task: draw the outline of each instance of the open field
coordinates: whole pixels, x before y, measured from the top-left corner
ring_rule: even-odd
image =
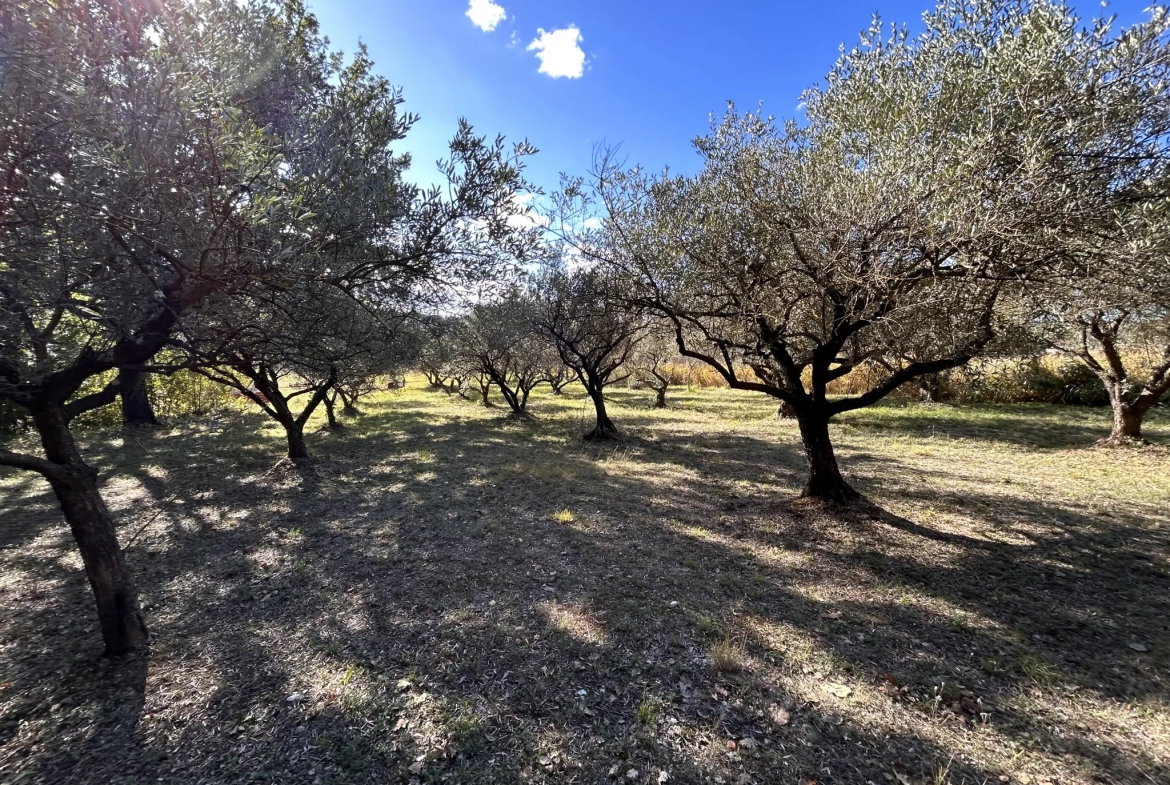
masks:
[[[725,390],[671,391],[671,410],[651,410],[651,393],[618,389],[611,415],[627,435],[617,447],[581,444],[591,411],[577,395],[536,398],[530,424],[420,386],[370,401],[344,433],[309,433],[319,464],[304,474],[275,464],[284,451],[281,436],[256,414],[229,415],[154,434],[89,433],[86,446],[102,472],[155,639],[148,655],[129,662],[102,661],[89,588],[48,486],[30,472],[0,474],[0,783],[356,783],[429,782],[847,783],[1162,783],[1170,781],[1170,449],[1085,450],[1108,431],[1108,410],[1042,407],[891,406],[853,413],[832,428],[844,472],[885,512],[836,514],[793,501],[804,478],[796,424],[773,419],[767,399]],[[1170,415],[1152,414],[1147,437],[1170,445]]]

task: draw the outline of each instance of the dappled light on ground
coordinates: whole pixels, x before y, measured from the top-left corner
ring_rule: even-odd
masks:
[[[885,407],[846,417],[833,428],[845,472],[878,506],[839,513],[792,504],[804,477],[795,424],[774,419],[768,400],[724,391],[672,390],[670,410],[652,411],[649,392],[617,390],[612,415],[626,436],[615,446],[582,445],[577,396],[535,398],[533,422],[507,422],[500,413],[415,385],[373,401],[341,434],[308,433],[320,461],[308,472],[279,466],[280,434],[250,413],[147,435],[89,434],[87,448],[102,472],[155,639],[148,654],[128,662],[100,661],[89,592],[53,499],[40,481],[9,472],[0,479],[0,604],[0,780],[34,782],[567,782],[884,783],[1137,783],[1167,779],[1170,542],[1170,452],[1160,448],[1124,452],[1083,449],[1107,428],[1107,411],[1045,408]],[[1170,422],[1161,414],[1148,427],[1150,439],[1170,442]]]

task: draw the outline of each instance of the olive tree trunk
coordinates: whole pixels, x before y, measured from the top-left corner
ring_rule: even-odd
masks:
[[[106,655],[113,657],[124,655],[147,644],[148,632],[139,603],[136,589],[117,538],[115,522],[100,493],[97,471],[85,463],[69,430],[67,417],[62,405],[50,405],[32,409],[33,419],[41,439],[46,458],[54,466],[43,473],[58,499],[81,555],[86,574],[94,594]]]
[[[589,396],[595,408],[596,420],[594,428],[583,436],[586,441],[604,441],[614,439],[619,436],[619,431],[607,414],[604,397],[603,390],[590,385],[588,389]]]
[[[1112,426],[1110,436],[1097,442],[1099,446],[1122,446],[1145,444],[1142,432],[1142,427],[1145,415],[1156,401],[1156,397],[1143,395],[1134,400],[1127,400],[1123,383],[1113,382],[1106,384],[1113,413]]]
[[[808,475],[807,482],[800,496],[805,497],[837,502],[851,502],[860,499],[861,495],[846,482],[841,474],[830,438],[828,427],[828,417],[816,412],[800,412],[797,418],[808,466]]]
[[[149,397],[145,373],[141,371],[123,369],[119,370],[119,396],[121,403],[122,420],[124,427],[151,429],[159,427],[159,423],[153,410]]]
[[[326,395],[323,399],[323,404],[326,410],[327,418],[327,427],[331,430],[340,430],[346,427],[337,419],[335,410],[336,402],[336,392]]]

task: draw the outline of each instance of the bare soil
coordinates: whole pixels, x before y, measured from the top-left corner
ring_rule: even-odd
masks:
[[[1108,429],[1108,411],[1075,408],[891,406],[855,413],[832,428],[845,474],[877,507],[842,510],[797,503],[804,464],[794,422],[775,419],[768,400],[724,390],[670,391],[670,409],[655,410],[652,391],[617,391],[611,415],[625,436],[615,445],[583,445],[589,412],[580,396],[538,397],[530,423],[436,392],[414,379],[408,388],[366,403],[343,431],[308,434],[318,460],[306,468],[280,463],[281,435],[255,414],[239,412],[152,433],[92,432],[86,451],[102,470],[154,637],[149,651],[128,661],[102,660],[89,591],[52,494],[36,476],[9,472],[0,480],[0,783],[858,783],[1145,783],[1170,783],[1170,449],[1090,449]],[[1151,441],[1170,444],[1170,417],[1159,411],[1146,430]]]

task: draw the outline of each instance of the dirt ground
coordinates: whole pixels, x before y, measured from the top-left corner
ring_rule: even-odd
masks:
[[[367,404],[344,432],[309,434],[319,463],[304,473],[280,465],[280,435],[254,413],[228,413],[152,434],[92,431],[84,438],[120,524],[154,638],[149,652],[130,661],[103,661],[88,587],[50,491],[31,473],[0,474],[0,783],[752,783],[916,785],[951,783],[1170,783],[1170,449],[1086,450],[1107,428],[1108,412],[1078,408],[889,406],[852,414],[832,428],[845,473],[881,508],[844,514],[797,503],[803,461],[794,423],[775,420],[768,400],[728,391],[671,390],[671,409],[652,411],[649,392],[617,390],[612,414],[626,437],[614,446],[583,445],[589,412],[580,396],[538,397],[529,424],[413,383]],[[1150,439],[1170,445],[1170,416],[1163,412],[1149,426]]]

